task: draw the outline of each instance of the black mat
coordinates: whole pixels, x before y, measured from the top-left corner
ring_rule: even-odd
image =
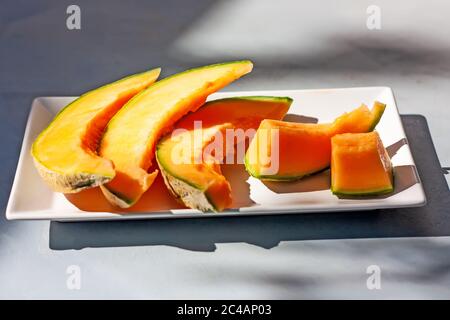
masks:
[[[424,186],[428,202],[425,207],[382,210],[367,212],[331,213],[320,213],[285,215],[213,218],[166,220],[117,221],[103,222],[72,222],[68,223],[50,222],[50,248],[55,250],[76,249],[87,247],[103,247],[165,245],[200,251],[214,251],[217,243],[245,242],[267,248],[276,246],[282,241],[323,239],[372,238],[395,237],[450,236],[450,192],[435,150],[425,117],[418,115],[403,115],[402,119],[419,174]]]

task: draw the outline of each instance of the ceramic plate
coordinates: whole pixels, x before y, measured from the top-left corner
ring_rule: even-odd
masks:
[[[7,208],[6,215],[9,220],[28,219],[46,219],[62,221],[77,220],[97,220],[198,217],[270,214],[345,211],[351,211],[420,206],[426,205],[426,198],[407,141],[398,112],[392,90],[386,87],[368,87],[364,88],[238,92],[217,93],[210,96],[208,100],[232,96],[265,95],[289,96],[295,100],[287,116],[288,120],[315,121],[326,122],[331,121],[338,116],[355,108],[364,103],[371,107],[375,99],[388,105],[377,129],[392,158],[392,162],[395,168],[395,190],[391,195],[368,197],[361,199],[343,199],[333,195],[329,189],[329,170],[296,182],[287,183],[279,182],[263,182],[248,176],[243,165],[222,165],[223,172],[232,185],[234,202],[231,209],[221,213],[202,213],[196,210],[185,209],[170,196],[165,188],[160,175],[152,187],[134,207],[122,212],[109,205],[97,188],[70,195],[55,193],[48,188],[38,175],[29,152],[32,143],[39,133],[47,126],[58,111],[76,97],[39,97],[34,100],[28,120],[16,173]]]

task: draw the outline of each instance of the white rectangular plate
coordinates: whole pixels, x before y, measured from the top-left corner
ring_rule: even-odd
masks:
[[[196,210],[184,209],[169,197],[160,179],[137,205],[126,213],[119,213],[104,200],[97,189],[70,196],[70,201],[65,195],[53,192],[43,182],[35,169],[29,151],[32,143],[37,136],[50,122],[57,112],[76,97],[37,97],[33,102],[26,129],[18,165],[7,208],[6,215],[9,220],[26,219],[47,219],[63,221],[80,220],[138,219],[157,218],[198,217],[247,215],[368,210],[374,209],[422,206],[426,203],[424,191],[415,167],[398,112],[392,90],[386,87],[367,87],[363,88],[239,92],[215,93],[208,100],[232,96],[264,95],[289,96],[295,100],[287,115],[293,120],[299,116],[316,118],[321,122],[329,122],[344,112],[348,112],[364,103],[371,106],[375,99],[387,104],[386,110],[377,128],[384,144],[393,155],[392,160],[396,172],[395,176],[396,188],[392,195],[356,199],[341,199],[333,195],[329,189],[329,171],[292,183],[281,182],[264,183],[247,175],[243,165],[224,165],[223,170],[231,184],[233,190],[234,208],[221,213],[201,213]]]

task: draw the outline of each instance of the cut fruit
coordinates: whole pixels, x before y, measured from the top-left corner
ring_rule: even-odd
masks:
[[[333,123],[333,134],[348,133],[363,133],[373,131],[381,119],[386,107],[386,105],[380,102],[375,101],[371,111],[367,106],[363,104],[358,108],[348,113],[345,113],[336,119]]]
[[[195,112],[188,115],[178,122],[172,134],[165,137],[157,144],[156,158],[165,182],[169,190],[188,207],[204,211],[221,211],[231,205],[231,189],[230,185],[221,172],[220,165],[231,153],[226,154],[237,144],[241,145],[252,133],[248,129],[256,130],[263,119],[282,119],[287,112],[293,100],[286,97],[258,97],[243,97],[227,98],[209,102]],[[206,151],[208,147],[213,147],[211,152]],[[245,149],[242,149],[242,156],[244,155]],[[235,129],[230,131],[226,129]]]
[[[367,106],[363,105],[349,113],[344,114],[336,119],[333,123],[319,124],[295,123],[280,121],[266,120],[262,122],[246,153],[245,164],[247,171],[253,176],[261,180],[290,181],[299,179],[305,176],[325,170],[330,166],[331,154],[331,139],[335,134],[346,133],[361,133],[373,130],[379,121],[385,109],[385,105],[376,101],[371,112]]]
[[[108,122],[121,107],[131,98],[154,82],[159,77],[160,68],[127,77],[84,94],[61,110],[45,130],[41,132],[33,144],[31,152],[35,165],[44,181],[56,192],[71,193],[78,192],[84,189],[97,186],[110,181],[115,175],[114,167],[111,161],[100,157],[95,153],[102,133]]]
[[[332,139],[331,183],[331,189],[334,194],[339,195],[350,195],[357,196],[387,194],[393,191],[393,168],[388,154],[377,132],[375,131],[370,133],[350,134],[342,134],[336,135]]]
[[[292,123],[280,121],[264,120],[261,124],[247,151],[245,159],[245,165],[248,172],[253,176],[262,180],[275,180],[286,181],[295,180],[307,175],[326,169],[330,163],[331,148],[330,141],[332,134],[332,125],[326,124]]]
[[[157,161],[167,187],[172,194],[174,196],[188,207],[198,209],[202,211],[220,211],[230,205],[231,201],[231,187],[221,172],[220,161],[214,154],[205,152],[205,148],[210,145],[225,135],[226,129],[232,128],[231,124],[224,124],[202,129],[197,129],[203,132],[195,132],[196,130],[183,131],[172,138],[171,137],[165,138],[163,142],[157,146]]]
[[[250,129],[257,129],[260,123],[264,119],[271,119],[278,120],[283,118],[286,114],[293,100],[289,97],[267,96],[244,96],[240,97],[233,97],[214,100],[208,102],[195,112],[189,113],[176,123],[175,128],[181,128],[190,130],[194,128],[196,121],[201,121],[202,128],[206,128],[224,123],[230,123],[237,128],[245,130]]]
[[[208,95],[218,90],[251,71],[253,64],[249,61],[228,62],[189,70],[162,80],[142,92],[127,103],[110,122],[102,139],[99,151],[100,155],[113,161],[116,172],[115,178],[110,182],[101,186],[103,193],[111,203],[123,208],[131,207],[152,184],[158,172],[157,170],[148,173],[154,156],[156,143],[161,136],[169,131],[175,122],[190,111],[194,111],[204,103]]]

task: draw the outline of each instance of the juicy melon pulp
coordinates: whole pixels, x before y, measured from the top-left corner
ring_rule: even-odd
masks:
[[[193,130],[184,132],[173,138],[169,138],[157,146],[157,161],[166,185],[173,196],[174,196],[188,207],[198,209],[202,211],[220,211],[230,205],[231,201],[231,186],[222,174],[220,166],[220,159],[215,155],[205,151],[205,147],[213,143],[215,139],[220,136],[225,136],[225,130],[232,127],[230,123],[205,128],[199,135]]]
[[[329,166],[331,150],[330,140],[332,129],[331,124],[314,124],[290,123],[282,121],[264,120],[261,124],[247,151],[245,159],[245,165],[248,172],[253,176],[263,180],[294,180],[302,177],[325,169]]]
[[[375,129],[376,126],[380,120],[385,110],[386,105],[380,102],[375,101],[371,111],[367,106],[363,104],[358,108],[348,113],[345,113],[334,120],[333,125],[332,123],[333,129],[332,134],[349,133],[360,133],[369,132]]]
[[[371,111],[367,106],[363,105],[356,109],[337,118],[333,123],[317,124],[294,123],[279,121],[266,120],[262,122],[246,153],[245,164],[247,171],[253,176],[262,180],[287,181],[296,180],[308,175],[327,169],[330,165],[331,157],[331,139],[334,135],[346,132],[355,133],[371,131],[379,121],[385,109],[385,105],[376,101]]]
[[[110,122],[100,144],[99,154],[104,157],[113,161],[117,176],[110,182],[101,186],[103,193],[112,204],[125,208],[132,206],[152,184],[158,172],[157,170],[150,173],[147,172],[152,165],[156,144],[160,137],[169,131],[175,122],[190,111],[194,111],[204,103],[208,95],[218,90],[251,71],[253,64],[249,61],[236,61],[197,68],[180,73],[162,80],[140,93],[126,104],[114,117]]]
[[[172,134],[165,137],[157,144],[156,158],[160,169],[169,190],[188,207],[206,211],[221,211],[231,205],[231,186],[221,172],[220,165],[229,151],[233,151],[228,147],[239,149],[240,144],[245,143],[246,131],[250,129],[256,130],[263,119],[282,119],[289,109],[292,99],[283,97],[261,97],[239,97],[222,99],[209,102],[195,112],[188,115],[180,120],[176,125]],[[207,152],[206,148],[214,143],[224,152]],[[226,129],[232,129],[233,136],[227,134]],[[242,135],[238,134],[235,129],[241,130]],[[202,124],[199,129],[196,124]]]
[[[131,98],[154,82],[159,77],[160,69],[155,69],[150,71],[130,76],[84,94],[61,110],[49,125],[37,138],[33,144],[31,152],[36,167],[42,177],[54,191],[68,193],[78,192],[84,189],[97,186],[110,180],[114,177],[115,173],[113,165],[110,160],[100,157],[96,153],[100,138],[108,122],[121,107]]]
[[[378,133],[375,131],[370,133],[350,134],[340,134],[332,137],[331,185],[332,193],[340,195],[372,195],[388,193],[393,191],[393,170],[389,156],[383,145]]]

